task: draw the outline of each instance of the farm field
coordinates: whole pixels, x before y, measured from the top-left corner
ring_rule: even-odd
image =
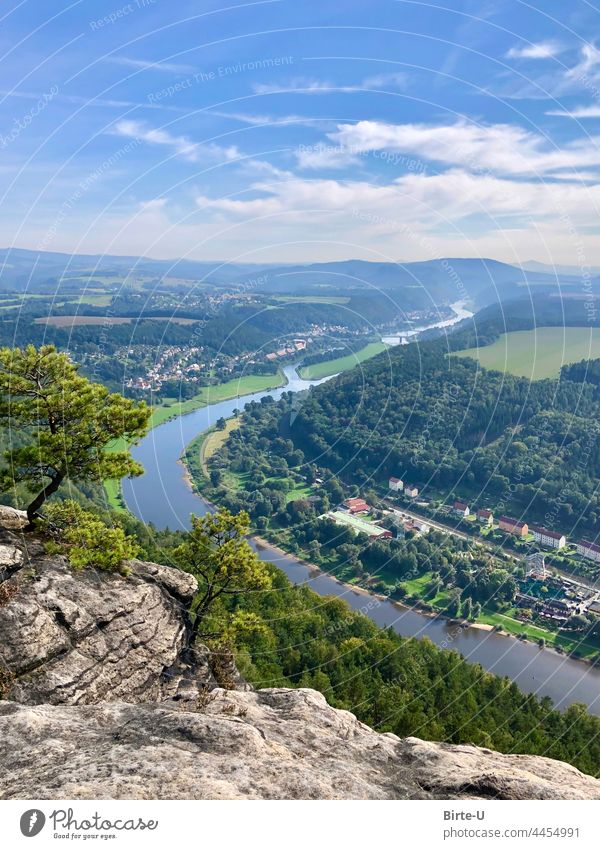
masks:
[[[491,345],[479,348],[472,348],[454,352],[455,356],[475,358],[484,368],[508,373],[537,380],[559,376],[561,365],[600,357],[600,328],[580,327],[541,327],[530,331],[516,331],[504,334]]]
[[[382,342],[373,342],[368,344],[360,350],[338,358],[320,363],[316,363],[306,366],[301,366],[298,370],[299,376],[304,379],[318,379],[342,372],[348,370],[386,350],[388,346]]]

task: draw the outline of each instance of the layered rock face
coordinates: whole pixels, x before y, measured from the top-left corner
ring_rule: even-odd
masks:
[[[0,532],[0,665],[3,669],[4,697],[25,704],[91,704],[104,700],[125,700],[129,702],[150,702],[185,695],[193,681],[202,683],[207,677],[207,665],[186,651],[188,638],[185,612],[197,588],[195,578],[178,570],[139,561],[130,562],[131,574],[127,577],[88,570],[76,573],[61,556],[46,556],[42,545],[34,539],[20,537],[17,531],[4,528]]]
[[[309,690],[269,689],[252,691],[222,659],[216,659],[204,648],[190,648],[186,611],[197,587],[193,577],[168,567],[133,560],[129,578],[86,570],[77,574],[61,556],[47,556],[40,541],[20,532],[24,515],[0,506],[0,699],[0,798],[283,799],[401,799],[405,798],[600,799],[600,782],[563,763],[540,757],[501,754],[469,746],[453,746],[374,732],[348,712],[332,709],[321,694]],[[236,689],[220,689],[211,669],[225,686]]]
[[[272,799],[600,799],[600,783],[565,764],[540,757],[504,755],[470,746],[453,746],[377,733],[359,722],[351,713],[330,708],[321,694],[311,690],[268,689],[249,693],[214,689],[199,713],[168,705],[135,705],[117,702],[88,706],[27,706],[0,701],[0,761],[5,767],[4,778],[0,773],[0,796],[5,798]]]

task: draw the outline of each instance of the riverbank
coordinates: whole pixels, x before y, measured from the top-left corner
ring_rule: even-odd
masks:
[[[298,375],[304,380],[310,380],[333,376],[351,369],[365,361],[387,350],[389,346],[382,342],[375,341],[369,343],[355,352],[329,360],[324,360],[304,366],[304,365],[299,366],[297,370]]]
[[[150,422],[149,431],[167,422],[211,405],[252,394],[280,389],[288,384],[288,378],[283,370],[279,369],[276,375],[249,375],[212,386],[203,387],[199,393],[186,401],[174,401],[153,407]],[[110,508],[119,512],[129,512],[122,494],[121,481],[117,480],[105,480],[104,485],[107,501]],[[118,440],[108,449],[114,451],[123,450],[126,446],[124,440]]]
[[[416,611],[421,616],[444,622],[449,626],[458,626],[464,631],[475,631],[493,633],[498,636],[536,645],[542,651],[551,652],[558,657],[567,655],[570,659],[593,666],[595,659],[574,654],[564,649],[560,651],[550,642],[540,646],[537,637],[528,638],[519,636],[505,623],[504,627],[497,621],[492,622],[478,621],[473,622],[460,618],[449,617],[439,610],[432,610],[430,605],[423,606],[418,601],[413,605],[407,605],[382,593],[373,591],[360,584],[352,584],[342,580],[313,563],[258,534],[252,534],[251,538],[256,544],[258,549],[265,551],[273,551],[280,555],[294,558],[303,564],[313,578],[321,576],[328,578],[348,591],[375,600],[379,603],[386,602],[396,608],[399,612]],[[498,619],[507,620],[511,618],[497,613]],[[490,614],[483,613],[482,619],[490,618]],[[544,636],[552,636],[552,632],[544,632]],[[515,625],[523,626],[514,619]],[[542,633],[544,629],[536,629]],[[369,610],[368,605],[364,612]]]

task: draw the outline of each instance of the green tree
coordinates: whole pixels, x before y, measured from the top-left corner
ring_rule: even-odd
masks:
[[[13,445],[4,455],[10,466],[2,475],[7,488],[24,481],[32,492],[39,491],[26,509],[30,524],[48,497],[54,493],[65,479],[94,481],[142,474],[142,468],[130,455],[128,448],[107,452],[106,447],[115,440],[123,438],[128,445],[146,434],[151,412],[144,402],[134,402],[116,393],[112,394],[101,384],[91,382],[80,374],[67,354],[57,352],[53,345],[44,345],[38,349],[31,345],[23,349],[0,348],[0,423],[19,434],[19,440],[24,439],[24,444]]]
[[[460,591],[453,590],[450,595],[447,604],[446,608],[446,612],[449,616],[454,618],[460,616],[461,610],[461,598]]]
[[[105,571],[118,572],[125,575],[129,572],[126,562],[137,555],[139,548],[132,536],[126,535],[123,529],[118,526],[111,528],[96,516],[71,500],[48,505],[43,518],[38,523],[41,530],[49,539],[46,548],[49,553],[61,551],[66,554],[72,567],[79,570],[89,566]]]
[[[193,617],[192,638],[196,639],[200,632],[200,626],[209,609],[219,597],[226,595],[241,594],[248,591],[263,591],[271,588],[271,578],[266,566],[262,563],[245,538],[250,528],[250,519],[245,510],[235,515],[225,508],[221,508],[215,513],[200,517],[192,515],[192,528],[183,543],[174,550],[174,558],[179,565],[198,579],[199,591],[192,605],[191,612]]]

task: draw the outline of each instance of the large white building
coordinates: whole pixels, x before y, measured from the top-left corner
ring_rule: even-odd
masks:
[[[397,492],[402,492],[404,485],[402,480],[398,478],[394,477],[390,477],[388,482],[388,486],[389,490]]]
[[[600,562],[600,546],[594,543],[584,540],[577,543],[577,553],[588,559],[592,560],[596,562]]]
[[[566,539],[565,535],[544,528],[532,527],[531,532],[533,533],[535,541],[549,548],[562,549],[566,544]]]

